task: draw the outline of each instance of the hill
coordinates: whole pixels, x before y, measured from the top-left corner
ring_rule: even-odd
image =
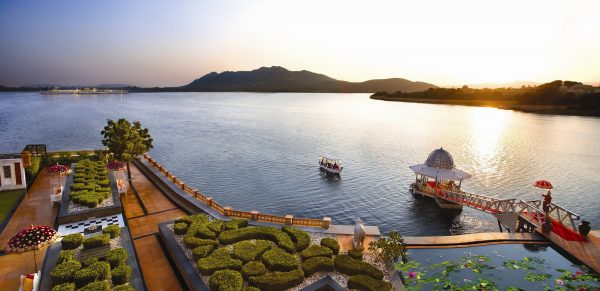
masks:
[[[300,71],[290,71],[282,67],[276,66],[271,67],[264,67],[251,71],[228,71],[220,73],[212,72],[180,88],[186,91],[244,91],[267,92],[323,92],[358,93],[369,93],[379,91],[398,91],[409,92],[422,91],[431,88],[438,88],[435,85],[422,82],[414,82],[409,80],[398,78],[383,79],[371,80],[363,82],[351,82],[334,79],[325,75],[304,70]]]

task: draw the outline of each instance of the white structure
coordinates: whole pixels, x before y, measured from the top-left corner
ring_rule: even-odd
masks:
[[[26,183],[25,172],[22,158],[20,154],[0,154],[0,191],[6,190],[21,189],[26,188]]]
[[[353,236],[353,245],[355,249],[359,250],[363,250],[364,248],[364,242],[366,235],[365,227],[364,226],[363,222],[360,218],[356,218]]]

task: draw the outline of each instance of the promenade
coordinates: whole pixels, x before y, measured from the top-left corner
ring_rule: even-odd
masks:
[[[39,174],[34,183],[9,221],[6,227],[0,235],[0,246],[5,247],[12,236],[22,229],[35,225],[46,225],[53,226],[58,212],[58,206],[52,206],[50,199],[50,194],[54,185],[58,184],[57,178],[52,176],[47,175],[45,169],[42,169]],[[34,273],[34,260],[33,251],[29,251],[21,254],[8,254],[0,257],[0,290],[18,290],[20,283],[19,279],[21,274]],[[40,270],[43,263],[47,247],[36,250],[37,265]]]

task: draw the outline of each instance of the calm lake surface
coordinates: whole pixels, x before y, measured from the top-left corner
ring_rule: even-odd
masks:
[[[439,235],[499,230],[491,215],[468,209],[458,212],[440,210],[432,201],[414,198],[407,190],[415,175],[407,166],[423,162],[431,151],[442,146],[453,155],[457,167],[472,174],[473,178],[463,181],[463,189],[503,199],[514,198],[526,200],[540,199],[541,191],[530,186],[536,179],[548,179],[554,184],[553,201],[579,214],[595,228],[600,228],[600,118],[532,114],[486,108],[377,101],[369,99],[368,94],[232,93],[139,93],[120,96],[44,96],[37,93],[0,93],[0,153],[20,152],[27,143],[46,143],[49,150],[61,150],[102,148],[100,132],[108,118],[138,120],[151,131],[155,148],[149,153],[184,181],[216,199],[220,204],[244,210],[258,210],[264,213],[320,218],[329,215],[335,224],[350,224],[359,216],[369,225],[378,225],[383,232],[395,229],[406,235]],[[317,158],[324,153],[341,158],[345,167],[340,179],[328,179],[319,173]]]

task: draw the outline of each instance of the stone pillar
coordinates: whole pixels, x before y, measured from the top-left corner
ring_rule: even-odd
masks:
[[[251,212],[251,219],[254,220],[258,220],[259,212],[260,211],[254,210],[252,211]]]
[[[323,219],[323,223],[322,227],[326,229],[328,229],[331,223],[331,217],[324,217]]]
[[[285,215],[285,224],[292,225],[293,223],[293,215]]]

